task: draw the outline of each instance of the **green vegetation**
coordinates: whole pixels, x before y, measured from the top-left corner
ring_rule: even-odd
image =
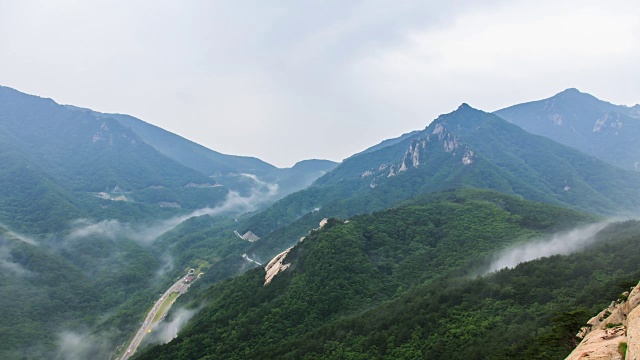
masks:
[[[628,345],[626,342],[621,342],[619,345],[618,350],[622,358],[622,360],[626,360],[626,356]]]
[[[312,187],[286,197],[265,210],[242,222],[241,231],[251,230],[264,239],[250,250],[263,258],[269,258],[293,244],[311,228],[315,228],[322,218],[332,217],[347,218],[360,214],[383,210],[418,195],[460,188],[486,188],[532,200],[571,208],[596,214],[635,213],[640,206],[640,174],[625,171],[542,137],[532,135],[494,115],[473,109],[465,105],[453,113],[441,116],[419,133],[388,146],[347,159],[333,171],[318,179]],[[462,164],[467,151],[473,151],[472,163]],[[419,166],[413,167],[413,157],[419,158]],[[389,176],[392,166],[395,170],[395,176]],[[407,170],[398,172],[403,163]]]
[[[534,261],[484,277],[468,276],[481,272],[495,251],[553,230],[590,221],[594,218],[568,210],[529,202],[494,192],[468,190],[433,195],[410,201],[399,208],[353,218],[347,223],[333,219],[322,230],[314,231],[284,259],[291,267],[264,287],[264,269],[254,269],[236,278],[217,284],[197,299],[195,305],[205,307],[181,333],[180,337],[169,344],[153,348],[140,355],[140,359],[242,358],[247,359],[280,358],[363,358],[463,358],[508,359],[520,354],[523,358],[548,359],[565,357],[576,342],[573,334],[618,291],[616,285],[640,277],[636,264],[640,258],[640,224],[635,222],[622,223],[604,230],[594,248],[569,256],[555,256]]]
[[[169,294],[162,304],[161,305],[158,311],[152,320],[154,323],[158,321],[164,316],[180,293],[176,292],[172,292],[174,293]]]
[[[281,187],[278,195],[308,185],[319,173],[333,169],[334,163],[316,160],[300,162],[290,169],[278,169],[257,159],[216,153],[131,117],[103,114],[67,106],[0,87],[0,308],[0,359],[67,358],[59,348],[63,334],[80,334],[95,358],[114,353],[113,345],[129,339],[159,295],[190,267],[206,273],[181,299],[203,309],[177,340],[139,356],[144,359],[245,358],[381,358],[487,358],[561,358],[576,344],[575,331],[610,299],[639,278],[639,223],[629,221],[604,229],[594,247],[578,254],[541,259],[479,278],[497,250],[600,219],[596,214],[634,211],[640,203],[639,177],[542,138],[531,135],[493,115],[462,106],[458,111],[442,116],[425,129],[383,143],[349,159],[305,190],[286,197],[266,210],[233,218],[205,216],[189,219],[152,241],[164,220],[189,214],[196,208],[221,206],[231,192],[255,196],[255,189],[270,187],[242,172],[253,173]],[[264,270],[243,259],[242,254],[263,263],[304,236],[309,235],[285,258],[292,266],[264,287]],[[263,238],[254,244],[237,238],[233,231],[256,233]],[[164,301],[155,321],[166,312],[176,293]],[[322,218],[332,218],[323,229],[313,230]],[[111,201],[124,195],[129,201]],[[33,237],[24,237],[2,227]]]
[[[1,312],[0,333],[0,357],[4,359],[32,359],[55,358],[61,335],[66,331],[89,336],[114,344],[129,341],[158,295],[166,290],[178,276],[184,275],[184,269],[199,267],[208,274],[193,285],[188,297],[198,293],[207,284],[198,284],[205,280],[214,282],[216,272],[212,270],[220,260],[233,254],[238,258],[249,244],[233,236],[232,219],[206,216],[189,220],[163,236],[149,247],[124,237],[90,236],[74,239],[62,235],[45,238],[37,237],[38,245],[24,242],[0,227],[0,295],[0,307],[8,310]],[[233,267],[227,272],[221,266],[219,278],[231,276],[237,268]],[[107,354],[115,349],[109,348],[96,348],[94,354]]]
[[[623,326],[623,324],[621,323],[609,323],[604,326],[608,329],[611,328],[620,327],[618,326]]]
[[[637,145],[637,140],[640,136],[640,124],[633,113],[633,108],[621,105],[615,105],[598,99],[586,93],[582,93],[575,89],[567,89],[551,98],[512,106],[495,112],[497,115],[519,126],[532,133],[544,136],[625,169],[633,170],[637,169],[636,163],[640,157],[640,149]]]

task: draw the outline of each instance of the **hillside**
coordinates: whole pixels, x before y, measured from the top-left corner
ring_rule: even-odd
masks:
[[[61,179],[73,190],[97,192],[102,191],[112,191],[116,186],[126,191],[145,188],[153,185],[169,187],[183,186],[191,182],[208,182],[208,178],[200,173],[187,168],[163,156],[143,141],[133,132],[112,119],[101,119],[86,113],[71,110],[50,100],[20,93],[3,86],[0,90],[0,126],[4,132],[13,137],[9,139],[15,148],[44,170]]]
[[[269,203],[281,193],[307,185],[336,164],[320,160],[303,161],[290,169],[278,169],[257,159],[220,155],[225,159],[246,166],[232,171],[272,170],[278,172],[282,186],[266,182],[252,175],[234,174],[220,178],[220,182],[167,156],[148,143],[132,127],[151,138],[163,139],[162,145],[187,154],[193,150],[195,161],[201,155],[214,153],[152,125],[127,126],[112,117],[76,107],[59,105],[53,100],[25,94],[6,87],[0,87],[0,269],[0,292],[2,299],[0,357],[4,359],[85,358],[89,355],[107,358],[122,341],[126,340],[150,301],[176,274],[181,275],[186,265],[207,270],[228,257],[241,255],[250,244],[233,236],[235,222],[231,218],[206,216],[189,219],[204,214],[235,215]],[[77,338],[85,349],[78,354]]]
[[[122,219],[164,217],[189,209],[217,206],[226,198],[229,190],[218,186],[209,178],[166,157],[147,144],[136,134],[113,119],[97,117],[87,112],[80,112],[47,99],[21,93],[10,88],[0,87],[0,149],[3,157],[11,158],[2,163],[6,168],[0,187],[13,190],[7,198],[12,204],[0,211],[7,220],[6,225],[19,229],[30,226],[39,231],[60,230],[72,219],[82,217]],[[40,223],[55,222],[52,226],[43,227]],[[29,215],[18,216],[22,211]]]
[[[640,105],[629,107],[621,105],[616,105],[600,100],[589,94],[580,92],[576,89],[567,89],[550,98],[511,106],[494,113],[532,133],[544,136],[620,167],[632,170],[640,170],[640,149],[637,145],[637,140],[640,136]]]
[[[182,137],[129,115],[117,114],[105,114],[86,109],[68,106],[76,111],[88,113],[101,118],[111,118],[116,120],[125,127],[129,128],[143,140],[164,155],[183,165],[208,176],[236,191],[241,191],[247,194],[254,188],[260,185],[237,176],[241,174],[250,174],[257,177],[262,181],[278,185],[277,193],[273,195],[273,199],[278,199],[288,194],[305,188],[318,178],[335,167],[337,163],[331,161],[311,159],[302,161],[296,164],[291,168],[278,168],[255,157],[242,156],[223,154],[207,148]]]
[[[477,326],[473,333],[485,336],[488,329],[497,325],[496,338],[478,337],[474,340],[480,347],[488,338],[495,342],[501,336],[504,324],[512,324],[518,335],[529,333],[537,327],[545,331],[553,310],[561,308],[557,295],[563,300],[574,299],[570,287],[558,287],[568,280],[584,286],[584,278],[571,278],[572,270],[578,266],[558,267],[552,263],[565,260],[559,257],[544,260],[533,268],[520,267],[478,280],[467,277],[485,268],[493,253],[510,245],[593,220],[593,218],[570,210],[526,201],[494,192],[468,189],[415,200],[398,208],[354,218],[348,222],[332,219],[320,230],[314,231],[288,253],[282,263],[291,265],[266,285],[264,268],[254,269],[239,277],[213,286],[193,306],[205,306],[175,341],[143,353],[139,359],[239,358],[409,358],[433,344],[445,355],[463,349],[464,345],[449,346],[444,342],[452,339],[437,337],[447,333],[458,334],[452,341],[469,341],[468,326]],[[508,349],[526,345],[532,338],[524,338],[515,343],[503,342],[494,344]],[[520,320],[542,310],[551,312],[530,324]],[[465,307],[473,311],[468,318],[492,316],[492,320],[466,323]],[[547,292],[536,290],[545,279],[555,279]],[[493,310],[513,308],[501,318]],[[611,259],[604,266],[632,266],[627,263],[620,265]],[[599,267],[585,267],[582,262],[579,268],[588,273]],[[530,307],[536,300],[546,307]],[[529,278],[531,286],[519,288],[517,284],[527,284]],[[639,225],[635,224],[626,232],[635,231]],[[490,311],[482,312],[484,306],[490,306]],[[464,358],[461,353],[450,358]],[[617,281],[614,276],[606,282]]]
[[[254,254],[264,261],[291,245],[310,228],[314,227],[322,218],[336,216],[345,218],[358,214],[384,209],[419,194],[463,187],[487,188],[533,200],[599,214],[635,214],[640,207],[639,175],[613,166],[543,137],[531,134],[497,116],[477,110],[464,104],[454,112],[440,116],[421,132],[389,146],[348,158],[335,169],[317,180],[312,187],[284,198],[265,210],[242,223],[242,231],[252,231],[265,240],[255,244]]]
[[[36,227],[37,231],[47,232],[61,230],[67,222],[75,218],[84,217],[86,213],[73,195],[55,180],[26,158],[10,144],[5,133],[0,129],[0,224],[12,224],[16,230],[22,231]]]

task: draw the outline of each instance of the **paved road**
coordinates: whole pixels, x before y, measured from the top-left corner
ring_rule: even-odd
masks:
[[[121,360],[125,360],[130,358],[134,354],[144,337],[152,327],[156,325],[152,321],[160,309],[163,302],[171,293],[176,292],[184,294],[192,283],[186,284],[184,282],[188,275],[184,276],[186,277],[181,278],[168,289],[156,302],[146,317],[143,324],[137,332],[134,338],[127,349]]]

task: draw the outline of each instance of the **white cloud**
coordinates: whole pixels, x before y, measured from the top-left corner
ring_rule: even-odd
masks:
[[[148,224],[137,224],[125,223],[112,219],[96,222],[90,219],[78,219],[71,223],[71,228],[65,239],[74,240],[94,236],[102,237],[107,239],[128,238],[143,244],[150,244],[164,234],[188,219],[205,215],[214,216],[226,213],[241,213],[255,210],[257,206],[267,201],[277,194],[278,185],[265,182],[250,174],[241,174],[255,181],[257,186],[253,186],[249,196],[241,196],[236,192],[230,191],[222,204],[214,208],[204,208],[196,210],[188,214],[182,215]]]
[[[191,309],[179,308],[171,311],[170,320],[163,321],[154,328],[152,332],[153,336],[150,340],[150,343],[157,343],[164,344],[169,342],[173,339],[176,338],[179,332],[184,326],[200,309]]]
[[[548,238],[532,241],[506,249],[496,256],[485,273],[493,272],[505,268],[512,268],[521,263],[544,257],[548,257],[554,255],[567,255],[584,249],[594,243],[596,234],[610,224],[612,221],[605,221],[581,227],[565,232],[555,234]]]
[[[64,331],[59,335],[57,356],[56,354],[55,359],[74,360],[81,360],[92,359],[100,356],[106,354],[108,350],[111,346],[104,336],[96,336],[86,333],[82,333],[71,331]]]
[[[487,110],[493,110],[513,104],[550,96],[568,87],[577,87],[583,90],[605,95],[605,99],[632,103],[639,100],[639,87],[632,93],[619,91],[640,73],[637,69],[629,66],[629,59],[640,59],[640,46],[638,40],[640,18],[634,15],[640,8],[637,2],[626,1],[607,6],[595,1],[545,1],[535,2],[515,2],[501,7],[469,12],[461,11],[448,26],[424,30],[418,28],[406,33],[404,40],[394,47],[383,48],[354,64],[354,71],[380,101],[389,101],[398,106],[414,109],[415,114],[432,109],[429,121],[439,113],[448,112],[463,101]],[[608,81],[593,74],[609,73]],[[607,94],[607,90],[615,87],[619,89]],[[626,69],[620,72],[614,69]]]
[[[22,277],[27,276],[34,275],[34,273],[24,267],[20,264],[14,261],[13,255],[11,254],[11,250],[15,244],[16,240],[24,242],[30,245],[37,246],[37,244],[34,240],[30,238],[11,231],[6,231],[4,234],[0,233],[0,269],[13,275]]]

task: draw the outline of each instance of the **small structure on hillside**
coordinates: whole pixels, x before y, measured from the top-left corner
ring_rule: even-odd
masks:
[[[250,231],[247,231],[243,236],[242,234],[242,239],[243,239],[250,242],[254,242],[260,239],[256,234]]]

